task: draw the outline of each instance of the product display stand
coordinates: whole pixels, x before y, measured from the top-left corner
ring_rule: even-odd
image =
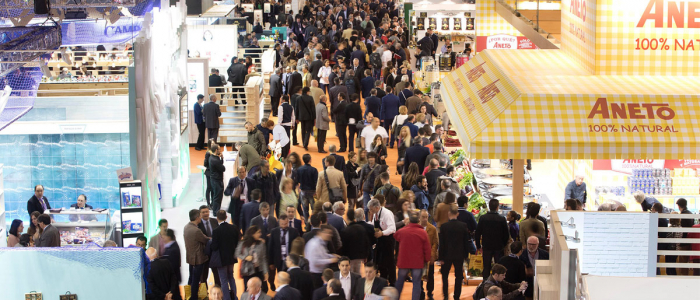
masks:
[[[137,237],[145,232],[144,225],[144,219],[143,201],[146,200],[141,198],[142,192],[142,183],[138,180],[133,181],[128,181],[120,182],[120,191],[121,239],[121,246],[126,247],[131,244],[135,244]]]

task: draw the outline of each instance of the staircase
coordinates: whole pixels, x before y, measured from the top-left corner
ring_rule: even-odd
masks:
[[[561,43],[553,34],[545,30],[535,22],[522,15],[519,11],[509,5],[502,0],[496,0],[496,12],[536,45],[539,49],[559,49]]]

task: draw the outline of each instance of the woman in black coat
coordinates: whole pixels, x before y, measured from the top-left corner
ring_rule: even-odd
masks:
[[[353,210],[356,206],[358,195],[358,186],[352,183],[359,180],[359,175],[357,171],[359,165],[357,162],[358,158],[357,153],[351,151],[348,155],[348,160],[346,164],[344,173],[347,186],[348,210]],[[359,203],[362,204],[362,202]]]

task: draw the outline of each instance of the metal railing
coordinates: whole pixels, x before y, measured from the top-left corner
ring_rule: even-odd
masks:
[[[683,249],[667,250],[657,250],[657,256],[674,256],[680,259],[681,257],[700,256],[700,250],[692,250],[687,246],[683,246]],[[689,258],[687,262],[657,262],[656,264],[657,268],[665,268],[668,270],[669,268],[686,269],[700,269],[700,263],[689,262]],[[678,244],[684,244],[688,245],[693,244],[700,244],[700,238],[688,238],[666,237],[664,238],[658,238],[657,242],[659,245]],[[696,227],[658,227],[658,233],[676,234],[677,235],[689,233],[700,233],[700,228]],[[676,219],[680,219],[681,221],[690,219],[693,220],[693,224],[697,224],[697,219],[700,219],[700,214],[659,214],[658,218],[663,218],[671,220]]]
[[[552,34],[545,30],[540,27],[539,17],[540,9],[540,4],[541,0],[515,0],[514,7],[509,4],[507,0],[495,0],[508,9],[516,16],[531,26],[539,33],[543,35],[548,39],[554,39],[556,44],[560,44],[560,41],[553,36]],[[531,20],[523,15],[519,12],[519,5],[525,2],[530,3],[536,2],[535,12],[536,11],[535,21]],[[556,0],[545,0],[544,2],[550,3],[561,2]]]

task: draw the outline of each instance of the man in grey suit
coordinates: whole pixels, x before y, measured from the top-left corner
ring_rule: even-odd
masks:
[[[278,67],[275,71],[275,73],[270,76],[270,87],[269,94],[271,98],[271,109],[273,117],[277,117],[278,111],[277,107],[278,107],[282,93],[282,80],[280,75],[282,70]]]
[[[217,141],[218,133],[220,125],[219,124],[219,118],[221,115],[220,105],[215,102],[218,100],[216,94],[211,94],[209,98],[210,102],[204,105],[202,111],[205,120],[205,124],[208,131],[208,135],[211,140],[215,142]]]
[[[326,135],[326,133],[329,129],[329,123],[331,120],[328,114],[328,109],[326,105],[326,96],[322,95],[320,98],[320,102],[315,106],[316,114],[316,118],[317,136],[316,136],[318,152],[321,153],[328,153],[324,150],[324,146]]]
[[[272,300],[272,297],[264,293],[261,289],[262,283],[260,279],[256,277],[252,277],[247,284],[247,290],[241,295],[240,300]]]
[[[44,230],[35,246],[37,247],[60,247],[60,236],[59,231],[55,227],[51,225],[51,220],[50,216],[46,214],[43,214],[38,217],[37,223]]]
[[[259,227],[264,238],[268,238],[270,234],[274,228],[278,227],[278,223],[275,217],[270,214],[271,206],[266,202],[261,202],[259,208],[260,214],[252,219],[250,225],[255,225]]]

